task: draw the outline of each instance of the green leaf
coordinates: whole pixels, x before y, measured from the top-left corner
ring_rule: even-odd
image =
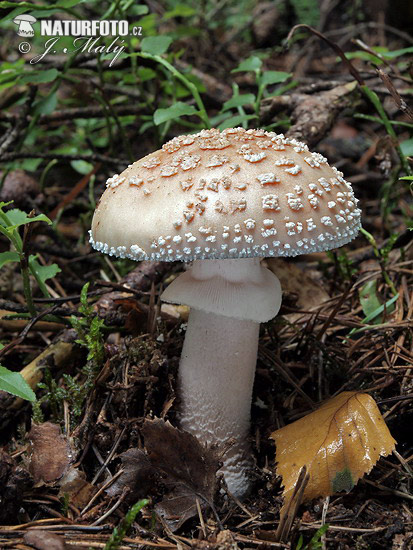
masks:
[[[62,0],[59,2],[59,6],[67,8],[70,8],[75,6],[81,3],[83,3],[87,0]],[[51,7],[55,7],[53,6],[48,6]]]
[[[178,102],[173,105],[167,108],[163,109],[157,109],[154,114],[154,121],[155,125],[159,125],[166,121],[173,120],[185,115],[192,115],[198,112],[192,105],[188,105],[182,102]]]
[[[6,264],[12,262],[19,262],[20,258],[18,253],[16,252],[7,251],[7,252],[0,253],[0,269]]]
[[[196,10],[192,7],[182,3],[183,4],[177,4],[172,10],[168,11],[163,14],[163,19],[167,19],[175,17],[188,17],[193,15],[196,14]]]
[[[370,53],[363,51],[358,51],[360,50],[353,52],[345,52],[345,57],[350,60],[355,59],[359,59],[370,62],[374,63],[377,65],[381,65],[384,63],[383,62],[377,54],[377,56],[371,53]],[[338,57],[337,56],[336,61],[336,62],[340,62],[342,58]]]
[[[223,130],[227,128],[234,128],[245,122],[250,120],[256,118],[256,115],[236,115],[234,116],[229,118],[219,124],[218,129],[222,131]]]
[[[384,312],[385,309],[388,314],[395,308],[392,307],[399,297],[399,293],[398,293],[390,299],[384,304],[383,304],[378,308],[368,315],[361,321],[368,326],[357,328],[359,329],[354,328],[349,332],[349,336],[353,336],[351,335],[362,332],[369,328],[368,323]]]
[[[36,275],[40,282],[44,284],[46,280],[50,279],[56,276],[57,273],[61,272],[61,269],[55,264],[48,265],[46,266],[40,265],[35,256],[31,254],[30,259],[30,267],[35,271]]]
[[[160,55],[166,52],[172,42],[172,37],[166,35],[162,36],[154,36],[146,37],[142,40],[141,45],[141,51],[147,53],[154,55]]]
[[[372,280],[367,282],[359,291],[359,297],[362,308],[364,313],[366,317],[370,315],[379,308],[380,308],[381,304],[377,296],[377,284],[376,280]],[[374,321],[376,323],[381,323],[381,316],[377,316]]]
[[[255,100],[256,99],[254,94],[250,93],[248,94],[243,94],[235,96],[234,96],[223,104],[222,110],[223,112],[233,108],[236,108],[245,105],[250,104],[254,104]]]
[[[12,209],[5,212],[11,223],[8,229],[16,229],[16,228],[26,224],[41,221],[46,222],[51,226],[52,222],[45,214],[40,214],[34,217],[29,217],[25,212],[18,209]],[[4,220],[0,220],[0,224],[6,227]],[[0,203],[0,209],[4,204],[6,203]]]
[[[24,8],[32,10],[50,10],[50,8],[59,9],[69,8],[75,5],[85,1],[86,0],[62,0],[61,2],[51,6],[32,3],[24,1],[17,3],[13,1],[2,0],[0,3],[0,9],[15,8]]]
[[[241,62],[237,68],[232,70],[231,72],[233,73],[237,72],[250,71],[257,71],[261,68],[262,64],[262,63],[261,59],[256,56],[252,56]]]
[[[35,104],[34,109],[35,114],[48,114],[52,113],[55,109],[57,104],[57,93],[53,92],[40,100]]]
[[[407,54],[413,53],[413,47],[408,47],[406,48],[397,50],[390,52],[391,51],[385,52],[381,54],[383,58],[391,59]]]
[[[413,156],[413,138],[410,138],[400,143],[400,147],[402,152],[405,156]]]
[[[136,16],[140,16],[148,14],[149,10],[148,6],[144,5],[134,5],[129,7],[129,10],[131,14]]]
[[[139,79],[141,82],[145,82],[152,79],[156,77],[156,73],[153,69],[146,67],[141,67],[139,68],[138,68],[137,72]],[[125,78],[124,77],[124,81],[127,82]]]
[[[20,81],[24,83],[30,83],[35,84],[53,82],[59,75],[59,71],[53,68],[48,70],[38,71],[28,71],[21,77]]]
[[[5,391],[16,396],[21,398],[32,402],[36,401],[36,395],[21,375],[21,373],[13,372],[2,366],[0,366],[0,390]]]
[[[296,16],[296,20],[302,24],[306,24],[313,27],[317,28],[320,20],[320,9],[318,0],[293,0],[291,4],[294,10]]]
[[[285,82],[286,80],[292,76],[292,74],[287,72],[279,71],[265,71],[262,75],[260,79],[260,84],[264,86]]]
[[[70,163],[73,169],[79,173],[80,174],[85,175],[89,173],[93,168],[92,164],[86,161],[82,160],[72,160]]]

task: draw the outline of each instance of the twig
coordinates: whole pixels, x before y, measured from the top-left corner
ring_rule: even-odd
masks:
[[[123,159],[108,157],[107,156],[95,153],[87,155],[79,154],[44,153],[38,152],[11,152],[0,155],[0,162],[7,162],[13,160],[33,158],[45,159],[47,160],[52,159],[68,161],[77,160],[83,160],[87,162],[94,163],[99,162],[124,168],[128,165],[128,161]]]
[[[393,98],[398,108],[408,116],[413,121],[413,112],[402,97],[401,97],[399,93],[393,84],[388,74],[381,70],[382,69],[377,69],[377,73],[389,91]]]
[[[0,146],[0,156],[17,140],[23,129],[27,124],[28,116],[30,111],[37,92],[37,87],[34,86],[30,87],[28,96],[21,110],[21,114],[16,118],[14,125],[7,134],[5,134],[4,138]]]
[[[90,525],[94,526],[98,525],[101,523],[115,511],[121,504],[126,497],[129,491],[129,489],[125,487],[123,492],[119,498],[113,506],[104,514],[94,522]]]
[[[305,465],[301,469],[295,485],[293,493],[287,502],[285,502],[281,510],[280,517],[280,521],[277,529],[276,536],[277,541],[285,541],[285,540],[289,533],[292,525],[297,513],[298,508],[301,504],[305,489],[310,479],[310,476]]]
[[[77,196],[86,186],[90,180],[91,177],[100,169],[101,165],[100,162],[94,166],[90,172],[82,177],[79,181],[70,191],[56,207],[49,213],[49,218],[54,220],[59,212],[61,210],[77,197]]]
[[[105,461],[94,477],[91,483],[93,485],[94,485],[100,476],[103,471],[107,466],[112,459],[116,451],[125,432],[126,428],[125,426],[120,433],[111,450]]]
[[[65,121],[69,122],[80,118],[84,119],[95,118],[102,118],[110,115],[110,111],[101,105],[96,106],[71,108],[57,110],[49,114],[43,114],[38,117],[37,123],[47,124],[48,123]],[[142,112],[142,107],[135,105],[122,105],[118,106],[113,106],[113,112],[118,116],[137,115]],[[2,113],[0,116],[0,122],[7,122],[15,124],[19,117],[10,113]],[[29,115],[26,119],[29,121],[33,118]]]
[[[19,336],[0,350],[0,358],[10,351],[13,348],[17,345],[22,343],[27,336],[30,331],[37,322],[44,317],[52,313],[57,309],[58,305],[54,305],[38,314],[29,321],[22,331]]]
[[[358,83],[361,87],[365,84],[359,72],[353,65],[349,59],[345,55],[342,49],[338,45],[327,38],[326,36],[310,26],[305,24],[300,24],[294,26],[290,31],[286,39],[287,42],[289,42],[292,36],[297,29],[306,29],[327,43],[336,53],[347,67],[349,71],[354,78]]]

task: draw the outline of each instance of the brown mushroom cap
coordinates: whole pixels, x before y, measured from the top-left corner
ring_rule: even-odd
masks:
[[[310,152],[305,144],[272,132],[236,128],[222,131],[204,130],[197,134],[177,137],[167,143],[159,150],[137,161],[123,172],[108,179],[107,186],[93,217],[90,241],[95,249],[112,255],[139,260],[191,261],[197,259],[217,259],[247,257],[294,256],[303,253],[333,249],[345,244],[355,237],[360,227],[360,213],[351,186],[336,168],[330,166],[322,155]]]

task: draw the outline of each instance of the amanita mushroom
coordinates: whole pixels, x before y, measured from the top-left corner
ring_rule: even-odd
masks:
[[[272,132],[234,128],[220,132],[214,129],[174,138],[157,151],[129,166],[122,174],[111,177],[93,218],[90,242],[96,250],[118,257],[131,259],[193,262],[192,266],[167,287],[161,298],[165,301],[189,305],[191,309],[179,369],[180,425],[204,442],[219,444],[232,443],[224,458],[223,471],[229,491],[241,497],[249,488],[248,469],[252,463],[249,439],[250,410],[259,336],[259,323],[270,320],[277,314],[281,301],[281,289],[277,277],[259,263],[263,257],[288,256],[333,249],[346,244],[356,236],[360,226],[360,212],[350,184],[343,179],[343,174],[329,165],[322,155],[310,152],[305,144]]]
[[[19,26],[17,33],[19,36],[26,37],[34,37],[34,31],[32,27],[32,23],[34,23],[38,20],[35,17],[28,14],[22,14],[16,16],[13,20],[14,23]]]

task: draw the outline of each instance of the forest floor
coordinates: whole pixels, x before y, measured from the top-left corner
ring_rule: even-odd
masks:
[[[259,36],[248,20],[237,34],[231,27],[205,29],[195,15],[170,16],[162,25],[158,5],[157,33],[175,37],[161,52],[147,44],[148,57],[139,60],[138,69],[126,56],[110,69],[107,59],[98,64],[94,53],[77,55],[68,66],[63,55],[44,59],[41,71],[23,70],[10,46],[15,32],[0,49],[4,69],[17,71],[13,85],[5,88],[2,97],[0,158],[3,174],[0,199],[26,212],[44,213],[53,223],[24,223],[20,229],[25,258],[34,253],[43,272],[44,289],[32,278],[34,316],[28,304],[19,261],[3,262],[0,278],[1,365],[22,374],[36,390],[36,405],[0,391],[0,549],[131,548],[222,550],[250,548],[407,550],[413,547],[412,465],[413,455],[413,289],[412,198],[410,176],[413,139],[411,52],[413,41],[403,30],[347,21],[344,29],[336,12],[322,32],[343,51],[352,52],[350,66],[322,39],[302,29],[289,50],[274,46],[270,39],[274,13],[266,14],[270,31]],[[252,411],[251,437],[255,466],[251,473],[252,491],[242,502],[220,490],[214,480],[212,494],[199,497],[199,489],[216,471],[197,469],[198,461],[209,463],[188,434],[177,431],[179,403],[176,382],[188,308],[161,305],[160,293],[184,267],[179,263],[115,260],[90,249],[88,236],[93,210],[108,177],[161,146],[169,138],[203,128],[196,96],[158,60],[165,59],[198,88],[208,116],[216,127],[224,121],[273,130],[304,141],[344,173],[359,198],[364,232],[342,250],[268,261],[283,283],[283,304],[277,317],[261,326]],[[313,411],[321,402],[344,391],[360,391],[373,396],[397,445],[397,453],[383,458],[351,491],[302,503],[283,543],[276,536],[283,500],[272,432]],[[172,487],[188,484],[184,472],[191,472],[191,499],[166,504]],[[171,111],[165,122],[153,124],[154,110],[175,105],[178,101],[194,109],[186,112]],[[117,542],[112,532],[126,517],[131,526]],[[0,236],[1,253],[11,251],[7,236]],[[250,96],[226,109],[224,103],[243,94]],[[157,465],[149,464],[147,452],[157,456]],[[140,85],[127,78],[138,70]],[[323,523],[329,524],[325,535],[318,531]],[[94,19],[93,8],[82,16]]]

